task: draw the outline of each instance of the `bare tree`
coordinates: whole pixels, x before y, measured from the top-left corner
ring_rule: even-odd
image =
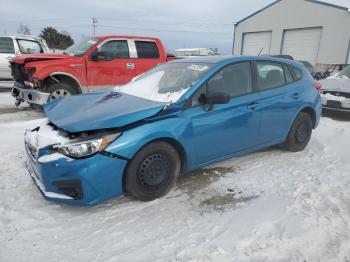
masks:
[[[31,34],[30,30],[28,25],[25,25],[21,22],[17,31],[18,34],[29,35]]]

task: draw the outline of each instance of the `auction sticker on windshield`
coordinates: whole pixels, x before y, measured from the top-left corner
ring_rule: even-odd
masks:
[[[208,66],[206,65],[199,65],[193,64],[189,66],[186,68],[193,70],[200,71],[204,71],[208,69]]]

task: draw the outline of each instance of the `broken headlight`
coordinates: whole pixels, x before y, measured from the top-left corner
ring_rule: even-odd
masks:
[[[110,144],[121,135],[121,133],[117,133],[115,134],[107,135],[103,137],[89,140],[76,141],[71,143],[56,145],[52,146],[53,151],[62,154],[71,158],[82,158],[93,155],[94,154],[102,151]]]

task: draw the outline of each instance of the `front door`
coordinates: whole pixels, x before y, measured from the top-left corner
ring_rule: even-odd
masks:
[[[105,61],[91,61],[91,59],[88,59],[87,64],[87,77],[89,90],[90,92],[108,88],[113,86],[126,84],[128,82],[135,76],[135,69],[130,59],[130,55],[129,48],[127,40],[110,40],[110,41],[103,43],[102,46],[98,47],[96,51],[104,53]]]
[[[13,39],[9,37],[0,37],[0,79],[4,79],[8,80],[12,79],[9,61],[11,58],[15,56],[15,50],[14,46]]]
[[[211,78],[210,80],[195,93],[192,99],[192,107],[184,111],[187,116],[191,118],[192,126],[192,136],[190,140],[195,157],[195,164],[197,165],[257,146],[261,142],[259,141],[260,123],[260,112],[258,103],[259,95],[253,88],[251,65],[250,61],[241,63],[236,63],[225,67]],[[216,92],[221,92],[230,94],[231,98],[227,104],[215,104],[211,110],[205,110],[205,107],[198,102],[199,96],[204,93],[208,96]]]

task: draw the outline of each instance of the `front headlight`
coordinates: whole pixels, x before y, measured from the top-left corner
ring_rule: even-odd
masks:
[[[69,157],[74,158],[81,158],[89,156],[101,151],[102,151],[110,144],[122,134],[120,133],[115,133],[117,134],[107,135],[101,138],[81,141],[78,141],[71,143],[59,145],[54,145],[52,148],[54,152],[60,153]]]

